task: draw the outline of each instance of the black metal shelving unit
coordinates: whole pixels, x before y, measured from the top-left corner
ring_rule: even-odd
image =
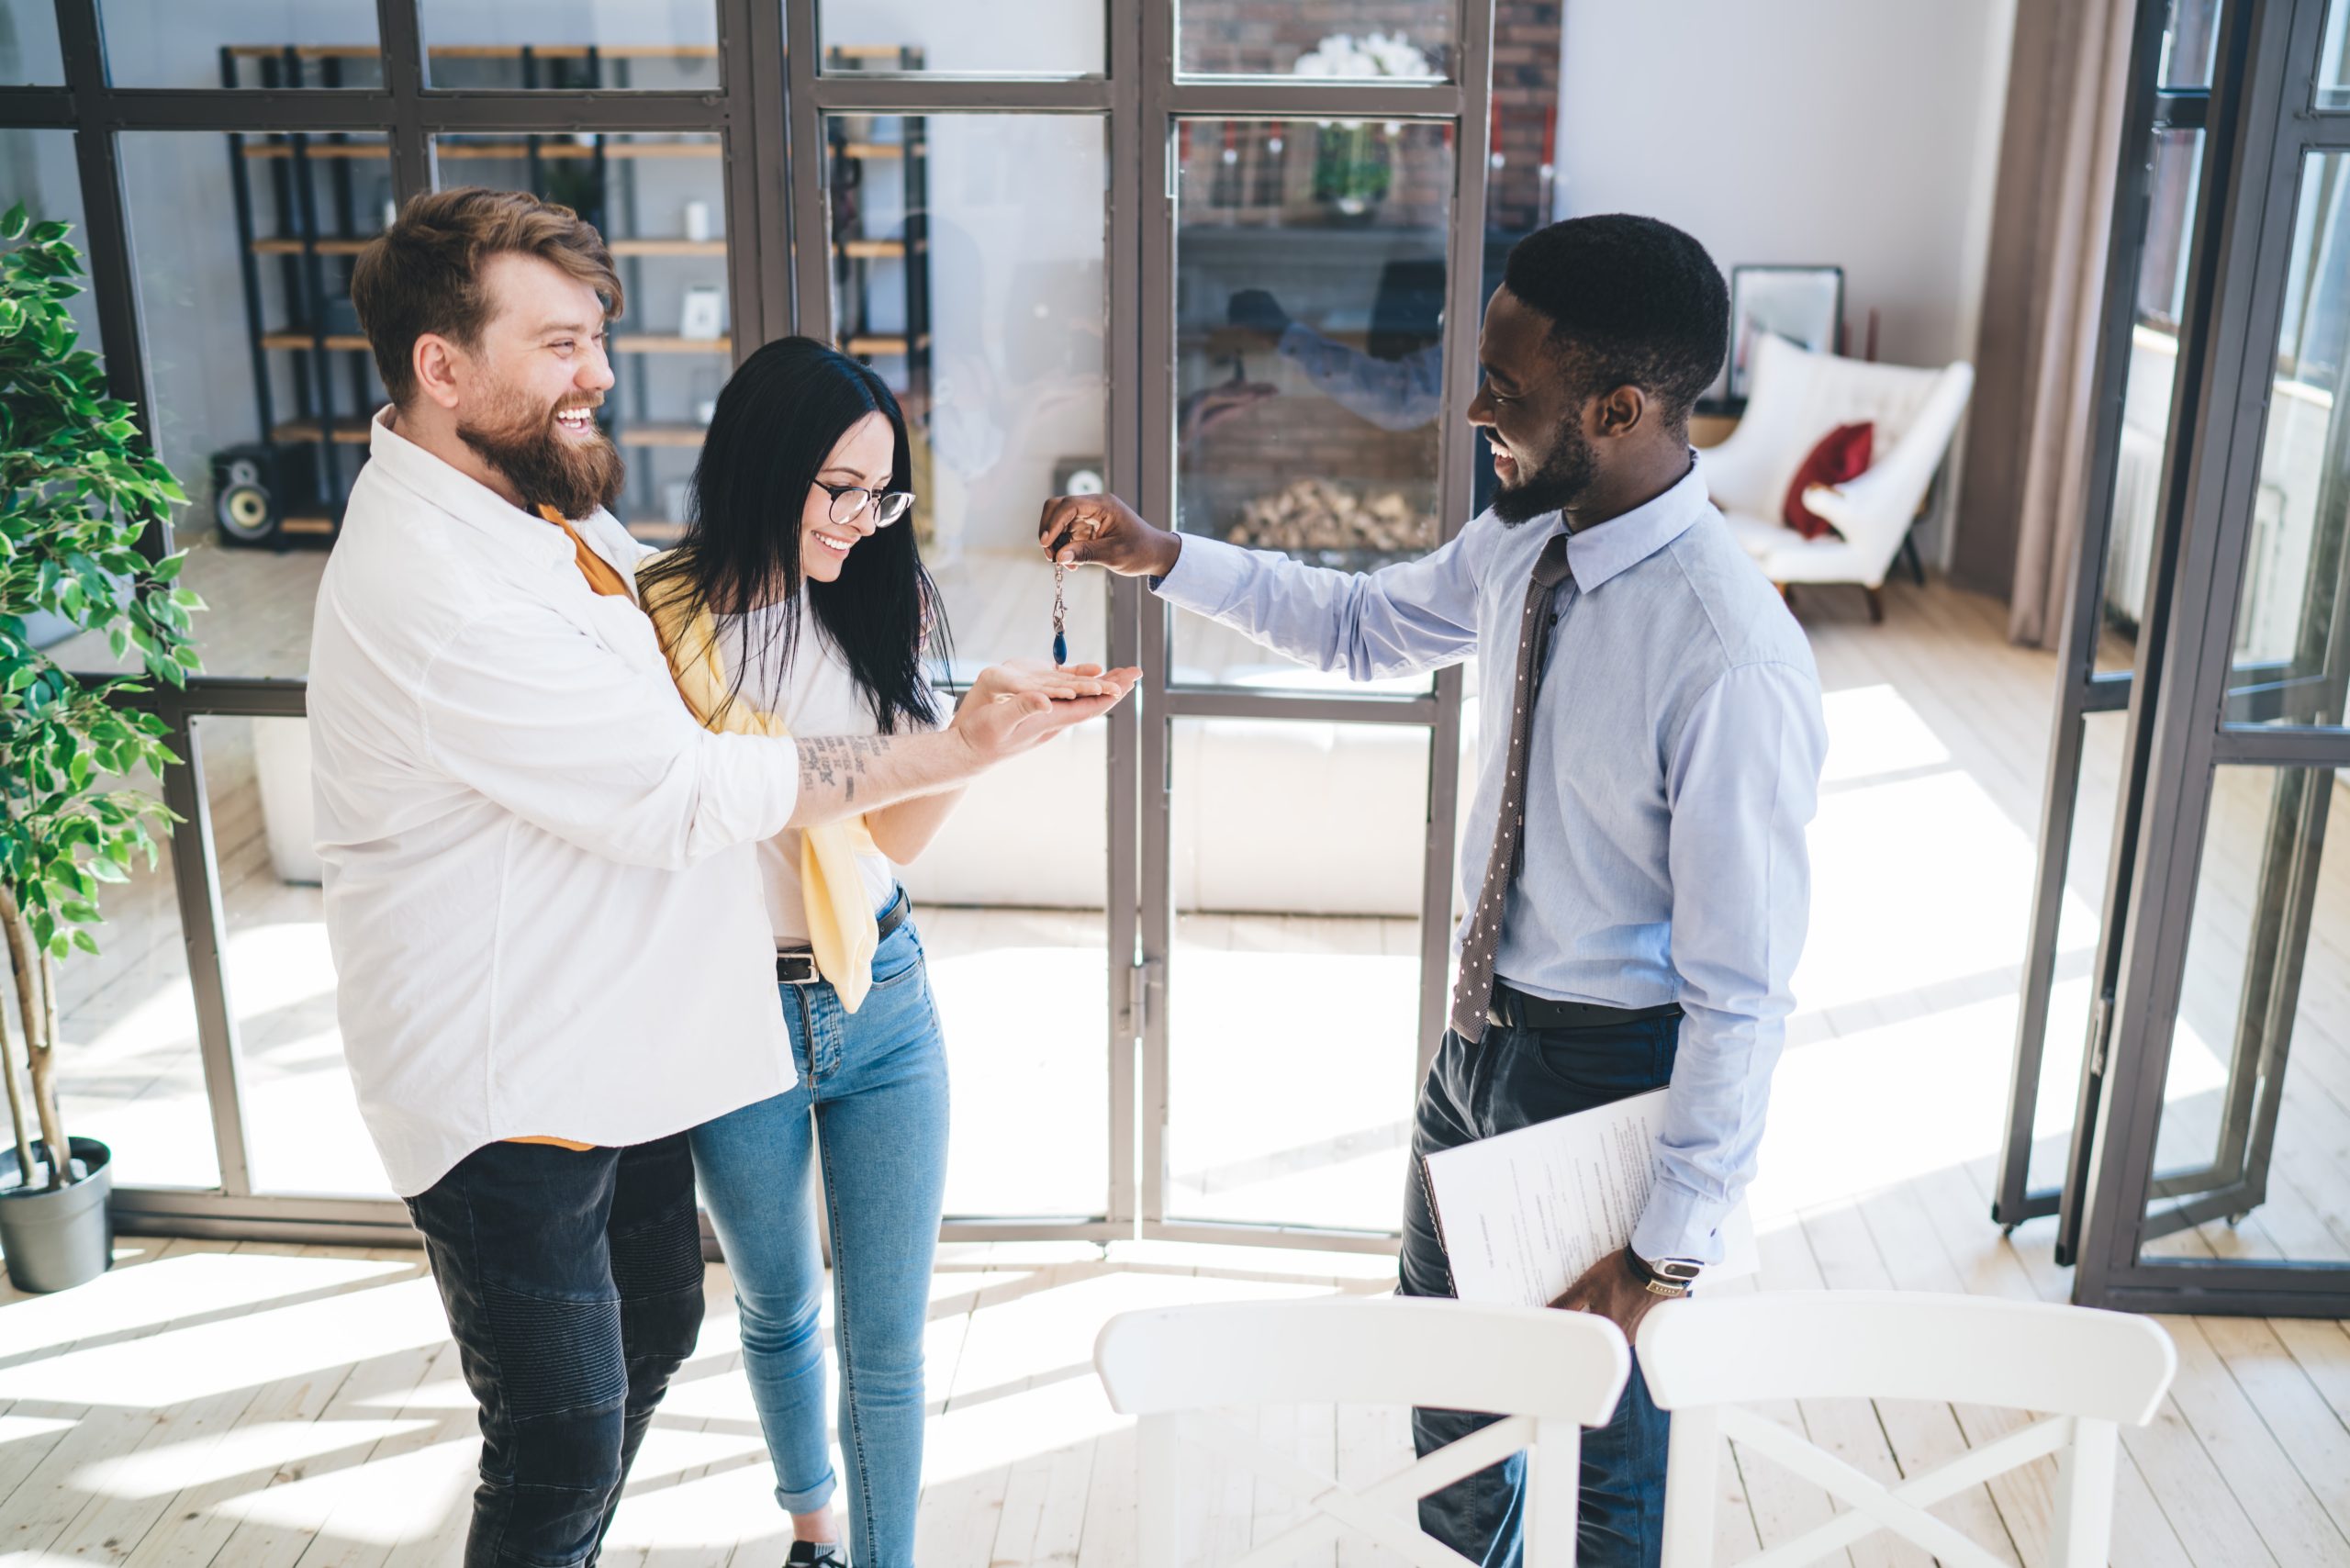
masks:
[[[354,166],[389,157],[388,143],[340,133],[280,132],[228,134],[243,297],[254,387],[256,441],[216,456],[216,470],[242,466],[266,476],[277,504],[274,525],[243,538],[224,521],[223,541],[274,548],[330,545],[367,442],[367,420],[378,398],[369,346],[349,305],[350,267],[386,216],[363,196]],[[637,237],[633,164],[647,157],[722,157],[716,139],[614,142],[600,133],[579,138],[531,133],[442,141],[439,159],[519,164],[522,186],[545,196],[558,182],[571,186],[559,195],[605,234],[630,295],[643,298],[644,263],[658,257],[726,258],[726,238]],[[732,362],[732,335],[691,339],[677,333],[630,332],[610,344],[636,417],[623,421],[619,399],[605,403],[605,426],[616,442],[634,447],[699,447],[703,431],[699,420],[646,419],[650,391],[645,355],[707,354],[722,371]],[[691,48],[612,50],[580,45],[450,50],[470,62],[511,66],[524,88],[628,87],[630,56],[688,56]],[[218,51],[224,87],[342,87],[347,62],[376,60],[373,47],[229,45]],[[649,465],[639,465],[632,528],[655,543],[675,537],[677,522],[659,516]],[[263,277],[274,261],[283,319],[272,320]],[[291,364],[291,407],[279,396],[281,364]],[[588,164],[585,181],[564,181],[562,172],[581,159]]]
[[[832,260],[839,344],[845,352],[869,364],[881,360],[883,377],[908,405],[910,420],[926,421],[931,402],[932,340],[930,315],[926,118],[910,115],[856,118],[837,116],[826,119],[827,179],[830,196]],[[923,50],[901,44],[827,47],[823,70],[832,74],[876,72],[912,75],[925,68]],[[902,220],[896,234],[877,236],[867,231],[864,190],[867,166],[892,162],[901,166]],[[875,326],[873,304],[885,281],[883,268],[896,263],[903,292],[902,330],[883,330]],[[894,120],[900,130],[895,140],[876,135],[881,119]]]

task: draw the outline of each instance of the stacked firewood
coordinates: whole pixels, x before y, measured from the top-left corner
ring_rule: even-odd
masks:
[[[1416,510],[1401,490],[1391,489],[1360,496],[1343,486],[1320,478],[1300,478],[1280,491],[1248,501],[1228,536],[1233,543],[1251,547],[1289,551],[1343,550],[1404,552],[1431,549],[1438,542],[1438,523],[1434,513]]]

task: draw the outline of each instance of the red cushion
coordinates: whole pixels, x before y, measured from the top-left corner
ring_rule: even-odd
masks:
[[[1809,541],[1835,532],[1831,524],[1804,505],[1803,495],[1811,485],[1840,485],[1859,476],[1871,464],[1874,434],[1874,422],[1864,421],[1840,426],[1826,436],[1811,451],[1797,468],[1785,499],[1783,513],[1785,524]]]

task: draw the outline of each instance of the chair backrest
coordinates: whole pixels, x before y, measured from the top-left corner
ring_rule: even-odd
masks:
[[[1180,1559],[1181,1500],[1181,1448],[1185,1441],[1213,1450],[1289,1490],[1311,1511],[1302,1523],[1249,1553],[1250,1564],[1283,1562],[1353,1532],[1427,1568],[1449,1568],[1466,1560],[1416,1529],[1410,1509],[1418,1498],[1522,1450],[1528,1453],[1528,1568],[1564,1568],[1572,1562],[1580,1429],[1609,1419],[1629,1374],[1629,1348],[1605,1318],[1534,1308],[1472,1305],[1450,1301],[1385,1299],[1222,1304],[1132,1312],[1112,1318],[1097,1339],[1094,1362],[1114,1410],[1139,1417],[1138,1523],[1143,1568],[1170,1568]],[[1493,1413],[1504,1418],[1370,1486],[1352,1491],[1204,1411],[1219,1407],[1292,1404],[1405,1405]]]
[[[1883,1528],[1928,1549],[1949,1568],[1986,1568],[1999,1560],[1924,1509],[2007,1470],[2055,1453],[2062,1479],[2051,1563],[2056,1568],[2103,1568],[2109,1526],[2116,1426],[2150,1420],[2176,1372],[2176,1348],[2149,1318],[2065,1306],[1929,1294],[1791,1292],[1673,1304],[1651,1314],[1639,1335],[1641,1368],[1653,1399],[1674,1415],[1668,1471],[1665,1568],[1695,1568],[1711,1561],[1715,1455],[1723,1434],[1818,1484],[1851,1505],[1851,1510],[1772,1553],[1773,1564],[1816,1562]],[[1743,1406],[1788,1399],[1902,1399],[1999,1406],[2035,1413],[2044,1419],[1968,1452],[1944,1468],[1889,1488]]]
[[[1874,422],[1873,467],[1886,463],[1914,432],[1932,449],[1926,455],[1926,477],[1939,462],[1972,386],[1972,368],[1961,363],[1939,368],[1898,366],[1813,353],[1767,333],[1754,346],[1746,408],[1735,431],[1718,451],[1722,458],[1742,458],[1708,465],[1722,470],[1735,494],[1715,491],[1718,505],[1776,518],[1797,467],[1820,439],[1841,425],[1865,420]]]

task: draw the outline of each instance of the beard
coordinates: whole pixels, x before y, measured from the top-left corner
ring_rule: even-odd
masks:
[[[1505,526],[1516,527],[1537,517],[1566,509],[1586,490],[1596,475],[1597,454],[1577,419],[1571,418],[1559,425],[1554,446],[1539,469],[1512,484],[1498,486],[1491,508]]]
[[[584,406],[576,401],[535,404],[519,393],[509,393],[493,403],[479,421],[459,423],[456,433],[488,465],[513,484],[526,509],[550,508],[565,520],[583,519],[617,499],[627,477],[624,461],[601,431],[586,442],[565,435],[554,422],[557,408]]]

